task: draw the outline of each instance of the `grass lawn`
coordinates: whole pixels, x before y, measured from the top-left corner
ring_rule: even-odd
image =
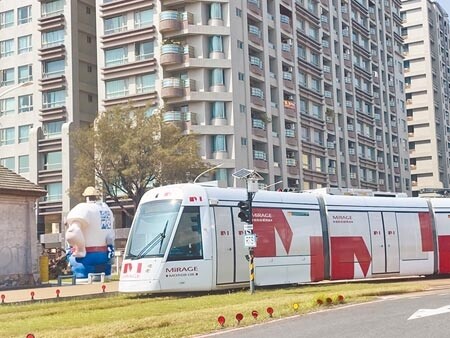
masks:
[[[253,296],[247,289],[223,293],[182,296],[145,296],[119,295],[92,299],[51,302],[38,302],[30,304],[0,306],[0,337],[25,337],[27,333],[33,333],[37,338],[62,337],[179,337],[185,337],[254,323],[320,310],[328,305],[317,305],[317,299],[321,299],[325,304],[327,296],[333,299],[333,306],[340,306],[336,300],[339,295],[344,295],[346,304],[367,301],[377,296],[425,290],[430,286],[428,280],[384,283],[366,282],[362,283],[328,284],[271,289],[257,289]],[[219,327],[217,318],[224,315],[225,321],[223,328]],[[237,313],[242,313],[243,318],[239,325],[235,318]],[[274,311],[271,319],[266,311],[268,307],[272,307]],[[260,314],[255,321],[251,314],[254,309]],[[294,311],[294,304],[298,304],[298,309]]]

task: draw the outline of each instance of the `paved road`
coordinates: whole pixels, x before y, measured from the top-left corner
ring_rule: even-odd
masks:
[[[391,338],[430,337],[450,337],[450,290],[446,289],[400,296],[390,296],[374,302],[346,306],[306,315],[292,317],[250,327],[237,329],[209,335],[204,337],[214,336],[219,338],[232,337],[246,338],[265,337],[305,337],[312,338],[337,337],[341,338],[348,337],[380,338],[387,337]],[[435,309],[434,313],[445,312],[420,318],[413,318],[421,314],[430,314],[434,311],[424,311],[417,313],[418,309]]]

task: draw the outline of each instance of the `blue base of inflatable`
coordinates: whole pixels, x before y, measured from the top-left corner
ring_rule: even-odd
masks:
[[[108,258],[108,252],[93,252],[91,253],[87,253],[85,257],[81,258],[76,258],[71,255],[68,257],[68,261],[71,267],[72,272],[77,278],[88,278],[88,273],[105,273],[105,276],[111,276],[111,267],[110,258]]]

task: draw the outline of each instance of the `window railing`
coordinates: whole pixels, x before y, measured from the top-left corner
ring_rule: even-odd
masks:
[[[257,160],[262,160],[266,161],[267,160],[267,156],[265,152],[264,151],[254,150],[253,153],[253,158]]]
[[[185,86],[184,85],[184,81],[182,79],[176,78],[168,78],[162,80],[162,88],[179,87],[177,88]]]
[[[107,60],[105,64],[106,67],[111,67],[126,64],[128,63],[128,58],[127,56],[123,56],[123,57],[116,59],[111,60]]]
[[[53,108],[61,107],[65,106],[65,100],[59,100],[57,101],[43,102],[43,107],[44,109]]]
[[[265,130],[266,128],[265,122],[263,120],[257,119],[252,119],[252,127],[254,128],[261,129]]]
[[[110,35],[116,33],[127,31],[128,28],[126,24],[123,24],[123,25],[107,29],[105,29],[104,34],[106,35]]]
[[[293,138],[295,137],[295,130],[290,129],[286,129],[285,132],[286,137]]]
[[[58,40],[52,41],[42,42],[42,48],[48,48],[57,46],[65,44],[64,43],[64,39],[60,39],[62,40]]]
[[[169,20],[179,20],[180,18],[180,13],[176,11],[164,11],[160,13],[160,21]]]
[[[286,161],[286,165],[289,166],[294,167],[298,164],[297,163],[296,159],[291,158],[287,158]]]
[[[136,61],[139,61],[146,60],[150,59],[154,57],[154,53],[143,53],[145,54],[136,55]]]
[[[262,90],[260,88],[252,87],[251,88],[251,96],[255,96],[260,98],[262,99],[264,98],[264,94]]]

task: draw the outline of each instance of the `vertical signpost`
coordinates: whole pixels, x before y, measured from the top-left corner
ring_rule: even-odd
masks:
[[[250,291],[253,295],[255,286],[254,281],[255,277],[254,268],[254,249],[257,244],[257,240],[256,235],[253,230],[252,213],[252,204],[255,193],[258,191],[258,181],[263,179],[255,170],[242,169],[233,174],[233,177],[246,180],[247,194],[247,200],[238,202],[238,206],[240,209],[238,216],[244,224],[244,246],[248,248],[249,252],[249,273]]]

